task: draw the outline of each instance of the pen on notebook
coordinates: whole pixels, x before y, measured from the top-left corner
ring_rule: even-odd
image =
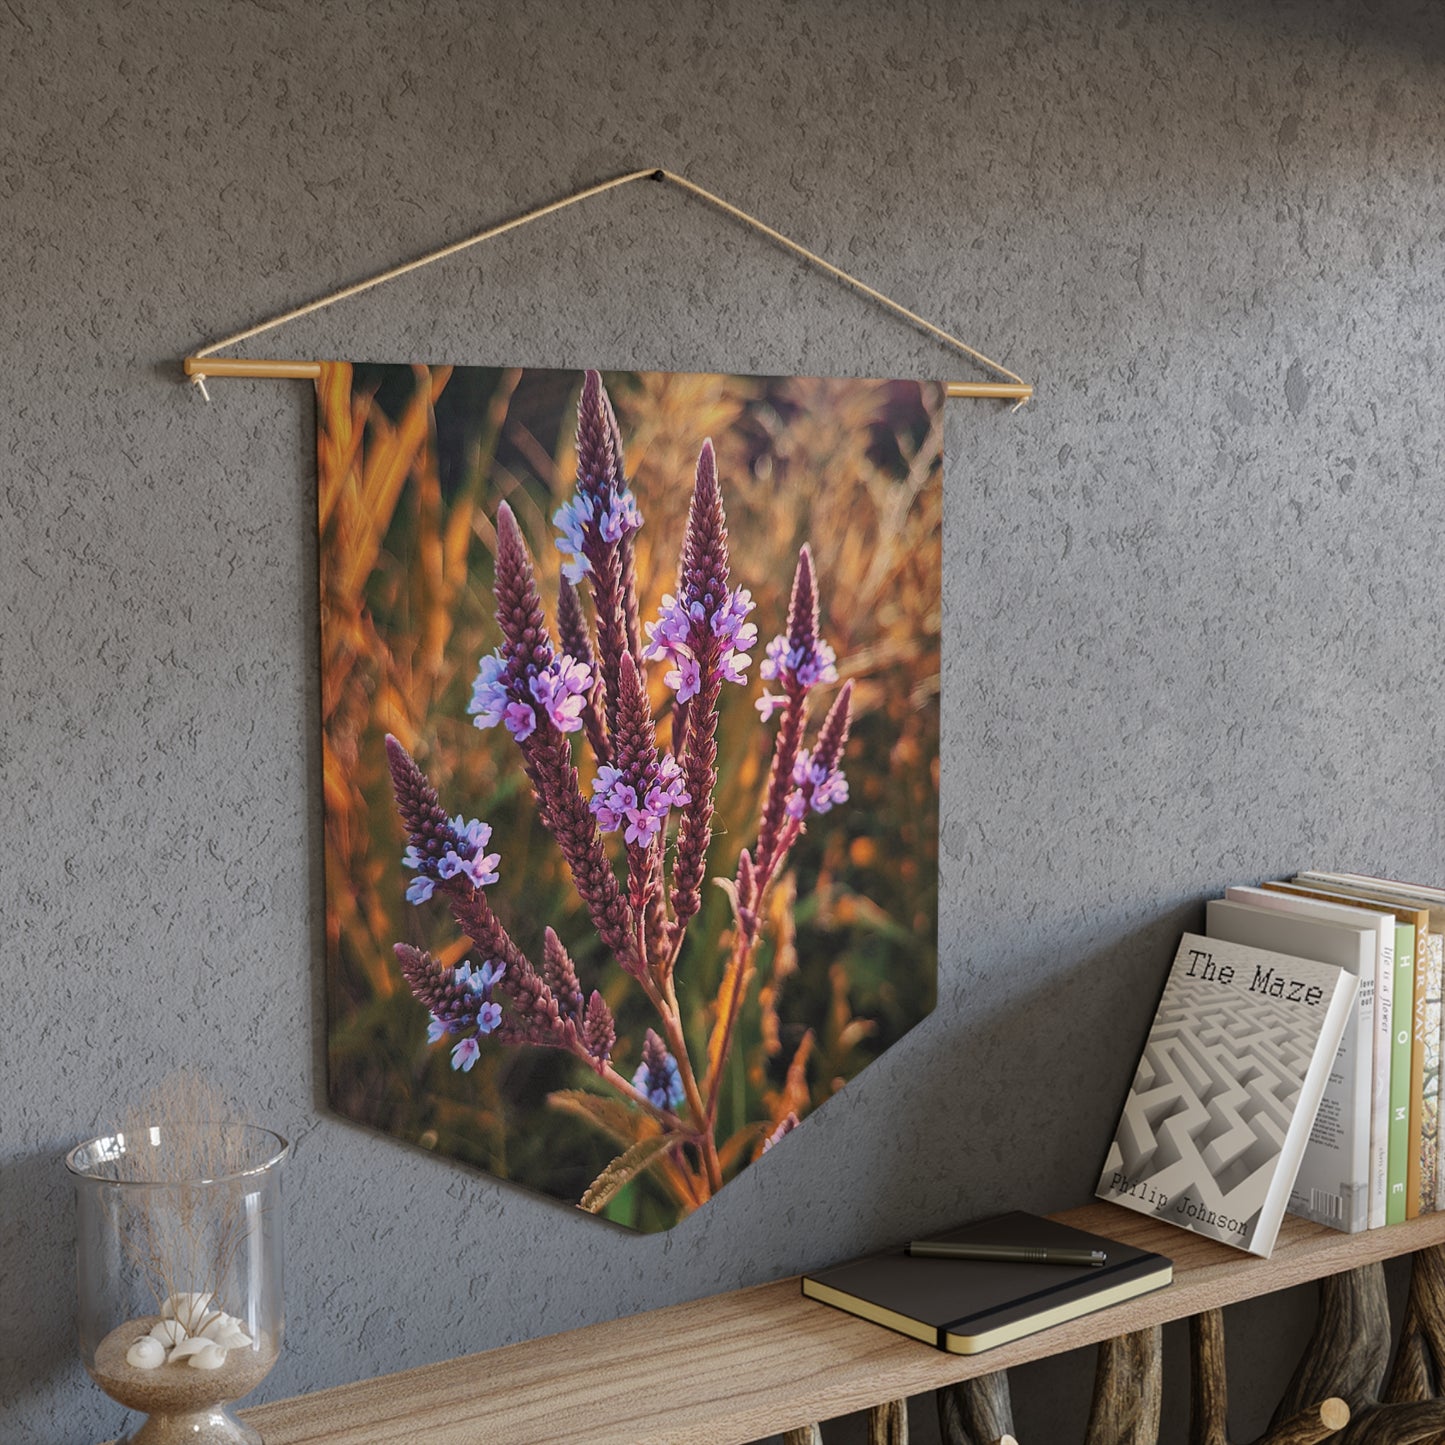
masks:
[[[1038,1246],[1018,1246],[999,1244],[974,1244],[937,1241],[914,1241],[908,1245],[907,1253],[914,1257],[1083,1266],[1101,1266],[1107,1262],[1107,1253],[1102,1250],[1082,1248],[1049,1248]]]

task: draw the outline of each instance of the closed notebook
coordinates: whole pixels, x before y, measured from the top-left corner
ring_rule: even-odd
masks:
[[[1166,1257],[1027,1213],[1013,1212],[930,1237],[941,1242],[1103,1250],[1108,1260],[1102,1267],[912,1257],[903,1246],[802,1277],[803,1294],[955,1354],[974,1354],[1168,1285],[1172,1278],[1172,1262]]]

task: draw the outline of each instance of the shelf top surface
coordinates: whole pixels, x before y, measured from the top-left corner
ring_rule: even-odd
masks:
[[[1175,1280],[1168,1287],[972,1357],[953,1356],[802,1296],[797,1278],[727,1293],[258,1407],[243,1414],[271,1445],[361,1445],[419,1438],[440,1445],[487,1439],[493,1445],[588,1441],[593,1445],[634,1445],[639,1438],[676,1445],[733,1445],[933,1389],[1443,1242],[1445,1213],[1349,1236],[1287,1216],[1271,1259],[1262,1260],[1112,1204],[1098,1203],[1054,1216],[1071,1225],[1164,1254],[1175,1262]],[[664,1391],[659,1381],[686,1382]]]

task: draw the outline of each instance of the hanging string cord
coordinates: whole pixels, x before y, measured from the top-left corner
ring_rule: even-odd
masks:
[[[1022,378],[957,338],[739,208],[681,176],[660,168],[648,168],[613,177],[357,282],[216,341],[196,351],[189,360],[197,361],[434,263],[592,197],[645,178],[672,183],[752,228],[969,358],[1014,383],[1025,385]],[[189,379],[209,402],[205,370],[193,368]],[[1029,398],[1023,397],[1014,410]]]
[[[959,352],[1010,381],[1025,386],[1022,378],[961,340],[747,213],[683,177],[664,170],[650,172],[656,179],[669,181],[755,229],[790,251]]]

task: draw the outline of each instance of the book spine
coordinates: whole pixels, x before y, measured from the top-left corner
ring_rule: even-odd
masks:
[[[1440,1090],[1440,1044],[1442,1024],[1442,991],[1445,987],[1445,933],[1430,931],[1423,949],[1417,942],[1417,953],[1425,957],[1425,1003],[1420,1015],[1420,1033],[1417,1042],[1423,1057],[1422,1080],[1421,1168],[1420,1213],[1429,1213],[1438,1209],[1438,1133]]]
[[[1348,1024],[1310,1134],[1289,1200],[1289,1213],[1348,1233],[1368,1228],[1370,1161],[1369,1115],[1371,1083],[1371,1055],[1374,1033],[1373,980],[1368,979],[1360,986],[1352,1020]]]
[[[1409,1127],[1413,1024],[1414,925],[1397,923],[1395,929],[1394,990],[1391,1009],[1390,1100],[1386,1224],[1402,1223],[1407,1216],[1409,1163],[1411,1144]]]
[[[1406,1219],[1418,1218],[1424,1208],[1425,1132],[1425,1021],[1429,992],[1428,968],[1429,954],[1426,934],[1417,927],[1413,956],[1412,1013],[1409,1112],[1408,1120],[1409,1150],[1407,1169]]]
[[[1382,929],[1376,976],[1376,1008],[1371,1123],[1371,1150],[1372,1154],[1370,1220],[1370,1228],[1384,1227],[1386,1220],[1388,1161],[1391,1041],[1394,970],[1394,931],[1392,926]]]

